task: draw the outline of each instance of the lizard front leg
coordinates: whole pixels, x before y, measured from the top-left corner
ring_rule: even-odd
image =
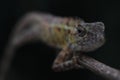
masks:
[[[52,70],[59,71],[63,71],[75,68],[79,68],[79,64],[78,66],[75,60],[77,59],[76,58],[75,55],[73,59],[72,56],[73,58],[73,54],[71,50],[67,47],[66,47],[62,49],[55,60],[52,67],[54,69]]]

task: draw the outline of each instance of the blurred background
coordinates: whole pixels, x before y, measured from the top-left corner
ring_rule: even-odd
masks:
[[[80,17],[86,21],[87,22],[91,22],[100,21],[104,22],[104,23],[106,27],[105,33],[106,37],[106,41],[105,45],[100,48],[96,51],[88,53],[87,54],[92,57],[110,66],[115,68],[120,69],[120,45],[120,40],[119,36],[120,32],[120,4],[119,0],[69,0],[0,0],[0,59],[4,51],[5,46],[9,40],[9,37],[11,32],[15,27],[15,23],[26,13],[33,11],[38,11],[51,13],[55,15],[62,16],[71,16],[76,17],[74,16]],[[27,43],[19,48],[16,52],[11,68],[6,78],[8,78],[5,80],[33,80],[37,79],[42,80],[63,80],[67,79],[76,80],[76,79],[81,80],[103,80],[102,78],[96,75],[88,70],[72,70],[64,72],[55,73],[51,68],[53,62],[57,52],[59,52],[52,48],[51,48],[40,42],[37,42],[33,43]]]

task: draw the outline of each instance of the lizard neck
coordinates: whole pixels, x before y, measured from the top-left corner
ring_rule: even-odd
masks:
[[[51,27],[51,31],[52,29],[51,33],[51,37],[52,41],[51,39],[53,45],[55,45],[63,48],[63,47],[68,45],[69,44],[69,40],[72,41],[74,41],[74,39],[72,35],[71,34],[71,33],[75,28],[71,26],[69,26],[65,24],[52,24]]]

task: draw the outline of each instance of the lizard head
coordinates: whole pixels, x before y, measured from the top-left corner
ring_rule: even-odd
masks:
[[[75,51],[81,51],[86,52],[95,50],[103,45],[105,41],[104,34],[104,32],[105,28],[103,23],[101,22],[86,23],[85,22],[77,25],[76,25],[73,36],[74,38],[74,42],[72,46],[71,44],[71,48],[74,48]]]

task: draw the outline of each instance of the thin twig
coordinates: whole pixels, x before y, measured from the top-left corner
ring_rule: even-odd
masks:
[[[78,62],[78,63],[84,67],[85,68],[93,72],[97,75],[98,75],[106,79],[107,80],[120,80],[120,71],[111,67],[108,66],[92,58],[82,54],[79,59]]]

